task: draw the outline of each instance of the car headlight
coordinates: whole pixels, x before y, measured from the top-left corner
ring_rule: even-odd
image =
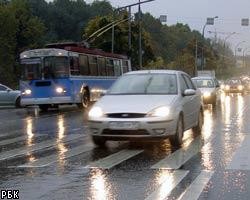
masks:
[[[154,117],[165,117],[169,116],[170,112],[170,108],[166,106],[162,106],[157,108],[156,108],[151,111],[147,114],[147,116]]]
[[[241,85],[239,85],[238,88],[239,90],[243,90],[243,86]]]
[[[57,93],[62,93],[66,92],[64,88],[60,87],[57,87],[56,90]]]
[[[206,99],[207,98],[211,96],[211,93],[209,92],[204,92],[203,95]]]
[[[29,89],[25,89],[23,93],[21,94],[25,95],[29,95],[33,92]]]
[[[95,107],[91,108],[88,114],[88,117],[91,118],[99,118],[103,116],[104,114],[101,108],[99,107]]]

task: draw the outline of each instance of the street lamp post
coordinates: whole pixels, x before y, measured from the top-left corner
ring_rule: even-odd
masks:
[[[204,38],[205,29],[207,25],[214,25],[214,19],[218,18],[218,16],[214,16],[216,17],[208,18],[207,19],[207,20],[203,27],[202,32],[203,45],[201,46],[203,46],[202,49],[202,53],[201,66],[201,70],[205,69],[204,68],[204,45],[205,47],[204,42],[205,36]]]
[[[223,62],[222,61],[223,64],[224,69],[225,67],[225,56],[226,42],[232,35],[236,34],[236,32],[232,32],[224,39],[223,48],[223,58],[222,56]]]

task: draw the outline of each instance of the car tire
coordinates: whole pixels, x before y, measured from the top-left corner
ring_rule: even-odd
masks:
[[[203,124],[204,119],[203,121],[203,114],[201,109],[198,116],[198,123],[193,129],[194,133],[198,135],[202,134],[201,133],[202,128]]]
[[[43,112],[47,112],[49,107],[49,105],[45,105],[47,104],[43,105],[39,105],[39,109]]]
[[[178,119],[176,131],[175,135],[171,136],[169,139],[172,146],[176,146],[179,147],[182,143],[184,141],[182,141],[184,129],[183,131],[183,119],[181,115],[180,115],[179,119]]]
[[[88,95],[86,90],[85,89],[81,96],[81,103],[79,103],[77,104],[78,108],[84,109],[88,107],[90,102],[89,99],[89,95]]]
[[[15,102],[15,107],[17,108],[21,108],[21,99],[22,98],[18,97]]]
[[[103,147],[105,146],[106,140],[100,137],[98,137],[92,136],[92,140],[94,144],[98,146]]]

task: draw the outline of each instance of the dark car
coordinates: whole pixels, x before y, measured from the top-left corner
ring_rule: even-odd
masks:
[[[230,79],[226,81],[224,85],[224,88],[223,89],[226,94],[231,93],[239,93],[243,94],[245,90],[244,91],[244,86],[242,81],[239,79]]]

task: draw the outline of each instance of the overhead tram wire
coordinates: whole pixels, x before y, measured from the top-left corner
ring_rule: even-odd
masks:
[[[92,42],[97,38],[101,36],[103,34],[109,30],[114,26],[117,26],[119,24],[129,20],[131,18],[125,18],[127,19],[117,20],[113,22],[98,30],[89,37],[86,41],[89,41],[89,39],[91,43]]]

